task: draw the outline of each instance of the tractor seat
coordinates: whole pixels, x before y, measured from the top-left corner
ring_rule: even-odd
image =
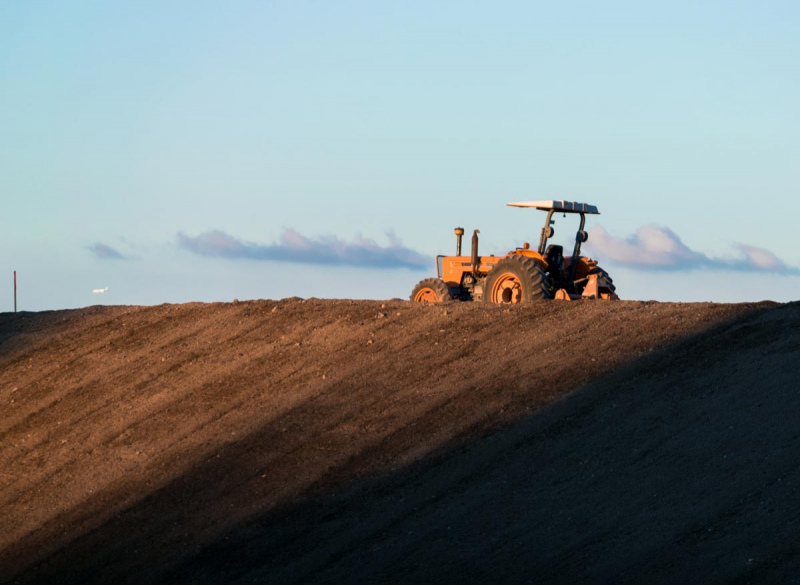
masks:
[[[560,277],[563,273],[564,267],[563,246],[551,244],[546,248],[545,256],[548,266],[547,272],[554,278]]]

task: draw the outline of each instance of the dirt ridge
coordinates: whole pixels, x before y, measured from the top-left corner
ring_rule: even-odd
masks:
[[[755,580],[787,574],[795,563],[779,539],[797,536],[762,518],[754,506],[754,489],[787,503],[783,513],[794,517],[781,477],[794,477],[798,457],[789,414],[797,407],[792,367],[800,350],[800,306],[775,304],[547,303],[509,308],[473,303],[422,306],[401,301],[285,300],[0,314],[0,582],[361,581],[376,578],[516,581],[515,575],[549,576],[549,580],[667,579],[697,571],[698,562],[680,562],[679,552],[718,561],[740,552],[754,555],[720,569],[719,575]],[[736,432],[762,443],[747,451],[752,459],[731,468],[717,465],[715,446],[743,440]],[[691,514],[716,509],[730,539],[709,547]],[[740,517],[774,529],[780,534],[759,544],[734,525]],[[634,487],[658,485],[665,502],[642,499],[639,506],[615,499],[620,492],[636,503]],[[560,509],[589,523],[585,533],[558,522]],[[558,545],[531,552],[528,547],[544,538],[543,525],[559,538]],[[611,501],[631,518],[608,519],[596,509]],[[664,536],[642,533],[639,525],[648,518],[659,526]],[[680,494],[691,494],[704,504],[697,511],[680,503]],[[598,494],[576,504],[582,495],[569,485],[591,486]],[[480,530],[459,519],[458,506],[482,524]],[[583,476],[591,461],[606,460],[593,477]],[[725,431],[725,419],[735,420],[740,430]],[[725,493],[715,499],[705,492],[716,487]],[[608,477],[608,469],[620,466],[620,477]],[[757,427],[769,426],[781,443]],[[755,402],[754,388],[769,395]]]

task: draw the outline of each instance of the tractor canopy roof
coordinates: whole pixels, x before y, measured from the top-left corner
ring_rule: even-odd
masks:
[[[597,207],[593,205],[571,201],[559,200],[544,200],[540,201],[513,202],[506,204],[510,207],[534,208],[547,211],[552,210],[569,213],[599,214]]]

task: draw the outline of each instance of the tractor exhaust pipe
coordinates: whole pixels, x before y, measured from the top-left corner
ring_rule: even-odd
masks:
[[[454,232],[457,237],[457,249],[456,256],[461,256],[462,244],[462,237],[464,233],[464,228],[460,227],[454,228]]]
[[[481,232],[477,229],[475,229],[472,238],[472,254],[471,259],[473,276],[476,278],[478,277],[478,264],[479,260],[478,253],[478,247],[479,241],[478,234]]]

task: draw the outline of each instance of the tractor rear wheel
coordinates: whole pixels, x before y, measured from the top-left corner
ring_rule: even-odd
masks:
[[[511,304],[532,302],[552,298],[549,278],[542,268],[532,259],[521,255],[513,255],[499,261],[485,279],[483,299],[488,302],[499,304]]]
[[[439,278],[428,278],[421,281],[414,287],[410,296],[410,301],[423,303],[444,302],[452,300],[449,287]]]
[[[593,275],[595,274],[602,278],[604,278],[608,284],[608,288],[613,292],[617,289],[613,283],[613,280],[605,270],[598,266],[596,266],[588,272],[589,275]]]

